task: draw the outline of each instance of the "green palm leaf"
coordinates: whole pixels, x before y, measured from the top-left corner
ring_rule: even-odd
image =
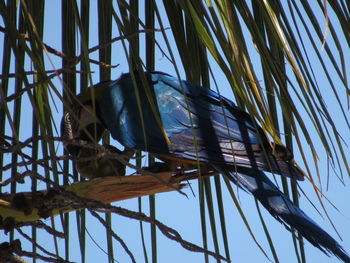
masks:
[[[219,176],[204,178],[197,174],[198,181],[192,183],[190,191],[182,189],[188,203],[195,199],[196,203],[190,212],[199,216],[195,226],[172,229],[172,225],[180,223],[165,215],[173,214],[184,197],[175,191],[171,194],[164,194],[165,199],[171,196],[174,203],[167,206],[162,203],[163,195],[139,198],[135,209],[133,199],[113,205],[130,207],[136,214],[98,203],[81,206],[83,199],[70,209],[94,208],[91,214],[76,210],[76,220],[71,220],[69,212],[45,221],[28,223],[31,227],[31,238],[27,238],[22,229],[10,222],[11,196],[24,192],[34,192],[60,186],[75,190],[81,198],[85,197],[78,181],[86,181],[75,169],[75,162],[63,149],[59,126],[63,111],[72,111],[70,104],[76,102],[76,94],[99,81],[118,78],[120,73],[135,70],[160,70],[215,90],[235,101],[240,107],[245,108],[264,130],[274,144],[283,144],[292,150],[299,164],[307,173],[307,181],[299,184],[286,178],[281,178],[280,187],[297,205],[306,206],[309,199],[326,219],[327,225],[341,233],[347,230],[337,225],[343,218],[340,213],[349,216],[345,204],[333,203],[333,194],[325,192],[329,188],[336,188],[334,198],[338,198],[337,191],[343,191],[340,185],[349,180],[350,171],[348,150],[350,125],[349,116],[350,90],[348,80],[350,33],[349,4],[345,1],[280,1],[276,0],[252,1],[209,0],[203,1],[165,0],[73,1],[63,0],[59,4],[48,1],[10,1],[0,0],[0,43],[1,48],[0,111],[0,172],[1,181],[0,226],[10,231],[9,237],[0,238],[0,242],[21,240],[23,251],[16,254],[34,261],[56,259],[85,262],[97,251],[104,251],[109,262],[126,260],[164,262],[164,251],[181,247],[163,237],[174,239],[182,245],[181,250],[199,251],[205,255],[196,255],[194,261],[210,261],[215,253],[217,262],[223,261],[218,254],[235,262],[240,247],[232,233],[242,228],[252,241],[262,260],[284,261],[286,257],[279,250],[280,244],[274,225],[257,204],[248,208],[243,202],[243,195],[228,183],[221,185]],[[305,244],[299,233],[292,232],[288,252],[295,262],[311,262],[307,254],[314,249]],[[145,164],[145,153],[138,153],[132,162],[138,173]],[[129,233],[122,228],[124,217],[140,220]],[[91,236],[99,246],[93,245],[89,236],[96,229],[102,229],[107,233],[102,240],[96,235]],[[155,104],[151,102],[158,124],[162,126]],[[178,220],[189,220],[190,215],[183,211]],[[15,215],[25,217],[31,206]],[[104,144],[115,144],[105,133]],[[193,254],[179,254],[183,262]],[[96,212],[106,212],[105,220]],[[73,182],[78,182],[78,188],[69,187]],[[138,241],[130,241],[130,235],[136,236]],[[145,228],[145,223],[151,223],[151,229]],[[43,233],[48,241],[40,240]],[[240,219],[233,222],[233,214]],[[127,174],[135,172],[129,167]],[[47,216],[39,213],[35,218]],[[150,155],[149,164],[155,160]],[[141,112],[141,105],[134,105]],[[233,204],[237,211],[230,211]],[[185,233],[198,231],[195,235]]]

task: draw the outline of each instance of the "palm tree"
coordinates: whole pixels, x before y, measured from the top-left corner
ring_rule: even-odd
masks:
[[[296,159],[307,175],[307,180],[299,185],[296,181],[276,176],[275,180],[289,197],[319,221],[324,217],[322,226],[335,235],[339,232],[344,239],[344,247],[349,250],[348,224],[343,215],[349,216],[344,195],[348,195],[342,184],[347,183],[350,172],[347,145],[349,141],[349,89],[347,75],[350,38],[349,3],[345,1],[257,1],[232,1],[228,0],[200,1],[167,0],[159,1],[112,0],[12,1],[0,0],[0,41],[2,47],[0,127],[1,131],[0,172],[1,180],[0,226],[9,233],[0,239],[2,256],[13,259],[18,256],[35,261],[55,262],[61,260],[87,262],[95,261],[170,262],[174,261],[196,262],[228,259],[234,261],[249,262],[254,260],[280,262],[309,262],[325,260],[325,255],[305,242],[300,234],[294,231],[288,232],[271,218],[252,197],[233,187],[224,179],[216,175],[199,178],[195,173],[188,188],[183,190],[187,198],[172,187],[162,190],[164,185],[157,183],[153,192],[141,191],[132,196],[120,197],[125,188],[114,188],[115,179],[97,178],[88,181],[77,172],[74,160],[64,151],[60,134],[60,121],[64,111],[74,100],[74,96],[99,81],[119,78],[120,73],[138,69],[163,71],[215,90],[234,101],[254,118],[273,142],[284,145],[293,150]],[[146,166],[146,153],[139,153],[132,163],[137,167]],[[118,145],[105,135],[102,143]],[[172,191],[166,194],[153,194],[163,191]],[[126,200],[121,202],[109,204],[113,200]],[[86,196],[97,200],[88,202]],[[151,155],[148,160],[151,164],[154,160]],[[127,174],[136,172],[129,168]],[[101,189],[110,193],[101,194]]]

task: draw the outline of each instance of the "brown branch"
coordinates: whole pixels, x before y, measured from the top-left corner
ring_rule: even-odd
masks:
[[[144,30],[139,30],[133,33],[123,36],[116,37],[112,39],[108,42],[88,49],[88,53],[91,53],[95,51],[103,49],[109,46],[113,43],[124,39],[129,39],[135,37],[140,34],[142,33],[155,32],[162,32],[162,29],[142,29]],[[64,58],[72,62],[72,67],[80,62],[84,57],[84,55],[82,54],[78,56],[74,57],[69,57],[64,53],[53,48],[47,44],[43,43],[42,42],[43,47],[47,50],[46,51],[59,57]],[[119,65],[111,65],[91,59],[89,59],[90,62],[104,67],[111,68],[117,67]],[[29,41],[30,39],[29,35],[21,33],[19,33],[19,36],[23,38],[24,40]],[[7,33],[7,29],[0,26],[0,32]]]
[[[55,258],[56,258],[60,261],[65,261],[60,257],[59,257],[55,254],[50,252],[40,245],[35,240],[25,233],[20,229],[18,228],[17,230],[19,234],[20,234],[27,240],[31,243],[35,245],[38,249],[47,255],[52,257]]]
[[[166,185],[155,177],[148,175],[137,175],[121,177],[112,177],[100,178],[90,185],[89,190],[84,197],[101,201],[105,203],[109,203],[143,196],[172,191],[176,189],[181,189],[187,185],[180,182],[199,178],[198,171],[177,176],[173,176],[168,172],[164,172],[157,175],[165,180],[168,184]],[[217,175],[217,173],[211,172],[201,176],[206,176]],[[72,185],[73,189],[74,185]]]
[[[43,260],[41,261],[52,262],[69,263],[69,261],[67,261],[61,258],[54,255],[56,257],[46,257],[39,254],[40,253],[29,252],[22,250],[21,242],[18,238],[10,243],[8,242],[4,242],[0,244],[0,262],[4,262],[23,263],[27,263],[29,262],[18,256],[22,256]]]
[[[28,263],[25,260],[13,254],[16,253],[14,252],[21,251],[21,244],[19,239],[12,241],[11,243],[7,242],[4,242],[0,244],[0,262],[22,263]]]
[[[109,205],[108,203],[117,200],[121,200],[161,192],[174,190],[174,189],[164,185],[158,180],[151,176],[138,175],[134,176],[97,178],[87,182],[79,182],[65,188],[67,189],[59,188],[33,193],[26,193],[16,194],[13,198],[11,202],[0,202],[0,214],[4,220],[2,227],[11,227],[11,224],[4,225],[9,221],[13,223],[12,228],[16,220],[20,219],[19,213],[22,213],[22,218],[23,222],[36,220],[40,217],[48,217],[63,212],[86,208],[107,212],[108,211],[116,214],[156,225],[161,232],[167,237],[179,243],[186,249],[191,251],[204,253],[219,259],[227,260],[222,256],[207,250],[183,239],[177,231],[152,218],[146,216],[145,214],[128,210],[124,208]],[[182,181],[199,178],[198,172],[194,171],[171,176],[171,172],[164,172],[158,175],[165,178],[171,184],[177,187],[183,187]],[[209,171],[202,176],[209,176],[216,175],[216,173]],[[53,259],[45,256],[45,260]],[[10,210],[5,214],[6,209]],[[17,224],[17,227],[21,226]]]
[[[127,254],[128,254],[130,258],[133,263],[136,263],[135,257],[129,249],[125,242],[111,229],[110,225],[108,225],[104,219],[94,211],[90,209],[90,213],[99,220],[100,223],[110,232],[114,239],[116,239],[124,249]]]
[[[94,72],[82,71],[70,69],[70,65],[65,68],[55,70],[51,70],[45,71],[45,74],[52,73],[46,77],[42,77],[40,81],[34,83],[26,86],[26,87],[15,93],[6,97],[4,100],[8,102],[16,99],[23,95],[26,92],[40,85],[42,85],[51,79],[60,75],[64,73],[81,74],[85,74],[92,73]],[[20,76],[22,74],[10,74],[6,75],[0,75],[0,79],[7,79],[11,77],[16,78]],[[29,72],[25,72],[26,75],[37,74],[39,74],[39,72],[27,71]],[[109,67],[107,64],[105,67]]]
[[[78,209],[86,208],[85,205],[78,204],[68,198],[62,191],[74,193],[80,197],[98,201],[106,204],[117,201],[125,200],[137,197],[165,192],[173,191],[177,189],[181,189],[188,185],[181,182],[200,178],[198,177],[217,175],[217,172],[208,171],[200,176],[197,171],[186,173],[182,173],[172,176],[173,173],[169,172],[158,173],[157,176],[163,179],[167,183],[165,184],[157,178],[150,175],[116,176],[97,178],[84,182],[78,182],[68,186],[61,188],[52,182],[55,187],[44,191],[18,193],[14,195],[6,194],[2,195],[0,201],[0,216],[5,220],[10,217],[14,218],[14,222],[30,222],[58,214],[62,212],[67,212]],[[5,228],[4,223],[1,228]]]
[[[85,141],[75,140],[66,140],[59,137],[52,137],[48,138],[40,137],[41,139],[45,139],[56,140],[67,142],[70,144],[89,149],[97,150],[98,152],[89,157],[76,159],[78,161],[88,161],[95,160],[101,158],[115,159],[123,165],[130,167],[138,172],[143,175],[150,175],[158,179],[162,183],[170,187],[173,187],[170,185],[155,173],[142,169],[128,162],[123,155],[119,153],[115,153],[103,146],[94,143],[90,143]],[[68,160],[73,159],[68,156],[53,156],[43,159],[38,160],[34,160],[28,156],[24,157],[30,160],[16,163],[16,167],[26,166],[32,164],[45,165],[45,162],[49,160],[53,161]],[[20,148],[28,147],[33,140],[33,138],[29,138],[23,142],[17,142],[13,146],[6,148],[0,150],[5,153],[8,152],[18,152]],[[11,169],[14,164],[10,163],[11,164],[4,165],[0,170],[6,170]],[[178,188],[173,189],[184,195]]]
[[[146,222],[153,224],[158,227],[162,234],[170,239],[175,241],[179,243],[186,249],[190,251],[204,253],[204,254],[212,256],[217,259],[220,260],[230,261],[219,254],[218,254],[196,245],[183,239],[179,233],[175,230],[165,225],[159,221],[150,217],[147,217],[145,214],[128,210],[124,208],[110,206],[106,211],[117,213],[117,214],[131,218],[141,221]]]
[[[42,254],[27,251],[21,250],[22,251],[17,251],[16,254],[27,257],[32,258],[37,260],[40,259],[42,261],[48,262],[61,263],[71,263],[71,261],[68,261],[60,258],[48,257],[41,255]]]
[[[213,252],[209,251],[183,239],[177,231],[152,218],[146,216],[145,214],[131,211],[120,207],[111,206],[109,203],[116,201],[153,194],[181,189],[187,185],[181,182],[208,176],[217,175],[217,173],[201,167],[202,173],[200,173],[196,170],[154,173],[135,167],[128,163],[123,158],[123,154],[116,154],[105,148],[91,144],[91,145],[78,141],[72,143],[76,143],[80,146],[89,147],[100,150],[97,154],[91,157],[81,158],[79,160],[91,160],[100,156],[108,156],[113,157],[119,161],[134,168],[143,173],[143,175],[99,177],[87,182],[78,182],[63,188],[52,182],[49,183],[54,187],[45,191],[22,193],[18,193],[12,196],[3,195],[0,200],[0,215],[2,219],[0,222],[0,227],[9,230],[15,227],[17,228],[24,224],[40,222],[36,220],[79,209],[87,208],[105,212],[108,211],[123,216],[156,225],[161,232],[167,237],[177,242],[190,251],[205,253],[219,259],[227,260],[220,255]],[[30,138],[23,142],[17,142],[13,145],[10,143],[3,143],[7,146],[2,150],[6,151],[10,150],[17,151],[24,147],[29,147],[34,138]],[[29,173],[25,175],[35,176],[43,180],[46,179],[38,174]],[[122,244],[125,243],[116,235],[112,236]],[[42,260],[53,260],[52,258],[46,257]],[[6,137],[6,140],[14,142],[11,138]],[[51,138],[55,140],[61,140],[61,138]],[[65,158],[63,157],[53,157],[56,158]],[[130,251],[129,255],[133,257]]]
[[[204,254],[212,256],[217,259],[220,260],[230,261],[225,258],[219,254],[213,252],[182,239],[181,235],[175,230],[165,225],[157,220],[147,216],[143,213],[139,212],[135,212],[124,208],[118,207],[113,206],[108,204],[104,204],[98,201],[84,198],[80,198],[73,193],[68,191],[67,195],[73,200],[79,201],[84,203],[88,205],[90,209],[100,209],[102,208],[104,212],[108,212],[115,213],[119,215],[138,220],[139,221],[147,222],[153,224],[158,227],[158,228],[166,237],[179,243],[186,249],[190,251],[204,253]]]

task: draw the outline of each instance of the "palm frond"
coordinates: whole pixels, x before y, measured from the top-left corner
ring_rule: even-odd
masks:
[[[15,213],[9,195],[19,197],[25,190],[33,193],[61,186],[66,189],[73,183],[81,187],[89,184],[75,169],[76,164],[63,148],[59,125],[62,113],[72,111],[71,103],[77,103],[76,95],[98,81],[114,79],[122,72],[159,70],[215,90],[234,101],[254,118],[271,140],[272,148],[282,143],[292,150],[298,163],[307,173],[307,182],[299,185],[293,180],[282,178],[280,184],[283,190],[297,205],[304,206],[304,192],[297,188],[308,188],[305,195],[322,212],[336,232],[343,232],[337,227],[338,216],[333,213],[339,203],[333,204],[325,190],[349,181],[350,170],[348,149],[350,124],[349,116],[350,92],[348,76],[350,35],[350,8],[347,1],[313,1],[245,1],[211,0],[204,1],[164,0],[73,1],[65,0],[58,4],[43,0],[0,1],[1,84],[0,92],[0,145],[1,217],[0,226],[8,230],[13,230],[11,213],[25,219],[32,206]],[[138,232],[140,247],[126,241],[128,237],[122,230],[114,228],[120,217],[127,216],[113,206],[102,204],[98,211],[106,211],[105,219],[93,211],[93,216],[86,214],[84,210],[76,211],[76,220],[72,220],[67,212],[42,223],[31,223],[31,241],[25,241],[25,231],[11,231],[8,240],[13,243],[19,236],[23,244],[29,244],[31,252],[23,256],[37,261],[51,258],[85,262],[96,248],[89,243],[86,233],[94,227],[89,223],[91,218],[97,219],[99,225],[107,234],[100,248],[106,251],[109,262],[122,261],[124,253],[129,260],[162,261],[163,236],[174,238],[187,250],[204,252],[204,262],[209,262],[212,255],[219,263],[223,254],[228,259],[235,260],[234,243],[230,234],[236,228],[240,228],[237,222],[232,223],[231,204],[235,207],[244,227],[260,250],[260,255],[263,259],[284,262],[285,256],[279,252],[280,243],[267,217],[257,204],[254,217],[245,208],[237,194],[225,178],[225,185],[221,185],[220,178],[199,178],[192,189],[197,199],[198,223],[200,245],[193,245],[191,234],[182,239],[179,233],[162,225],[160,218],[173,210],[162,207],[162,198],[137,199],[139,212],[129,217],[140,221],[140,228],[134,227]],[[292,231],[290,244],[298,262],[307,262],[309,250],[301,235]],[[144,164],[144,153],[138,153],[133,161],[137,173]],[[103,144],[114,143],[106,133]],[[40,237],[44,233],[49,239],[44,245]],[[174,191],[175,203],[180,202],[178,192]],[[77,252],[72,249],[74,240],[78,241]],[[204,172],[198,164],[198,174],[206,176]],[[42,210],[36,218],[47,216]],[[264,237],[255,230],[258,224]],[[64,235],[64,250],[59,243]],[[150,230],[144,227],[146,222],[151,224]],[[149,165],[156,160],[150,155]],[[90,208],[99,209],[95,202]],[[156,105],[151,103],[157,117]],[[134,106],[142,113],[141,105]],[[173,190],[168,184],[163,189]],[[163,126],[158,115],[158,125]],[[347,215],[346,208],[342,207],[343,213]],[[128,167],[128,175],[134,172]]]

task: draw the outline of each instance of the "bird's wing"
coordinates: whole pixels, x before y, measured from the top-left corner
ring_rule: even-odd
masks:
[[[339,244],[313,221],[280,191],[261,170],[273,171],[286,175],[294,168],[287,162],[273,157],[268,147],[266,156],[262,149],[266,139],[247,114],[237,108],[228,100],[211,91],[160,73],[147,74],[149,90],[147,96],[144,85],[137,81],[136,89],[132,85],[129,74],[124,76],[110,87],[102,97],[99,105],[104,124],[111,132],[112,136],[125,146],[137,149],[182,159],[199,160],[210,165],[241,187],[252,193],[277,220],[295,228],[303,234],[311,243],[325,252],[331,252],[346,262],[350,262],[350,259]],[[153,105],[157,105],[156,111],[151,109],[150,99],[153,100]],[[162,128],[166,131],[166,135],[171,143],[167,144]],[[157,117],[162,121],[162,127],[157,121]]]
[[[99,101],[100,116],[114,138],[127,147],[159,154],[169,154],[181,159],[186,159],[213,164],[225,164],[233,166],[239,166],[268,171],[289,176],[297,175],[301,179],[300,173],[295,172],[287,162],[276,158],[271,153],[271,149],[261,128],[254,123],[248,114],[237,107],[229,100],[210,90],[170,76],[162,73],[145,73],[148,86],[144,86],[136,74],[134,83],[130,74],[123,75],[119,80],[109,83]]]
[[[261,128],[255,124],[248,114],[237,107],[231,101],[208,89],[194,85],[188,82],[179,80],[171,76],[160,74],[152,74],[152,83],[162,121],[171,142],[171,152],[180,158],[184,158],[206,162],[213,164],[223,164],[234,166],[242,166],[257,169],[264,170],[286,175],[294,175],[291,171],[290,165],[284,161],[276,159],[271,153],[271,149],[267,142],[265,135]]]

